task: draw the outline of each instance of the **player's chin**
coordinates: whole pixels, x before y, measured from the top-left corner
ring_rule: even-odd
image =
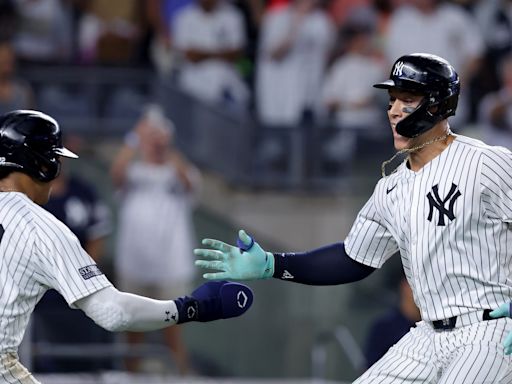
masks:
[[[396,133],[394,133],[393,137],[395,150],[399,151],[403,149],[409,148],[411,143],[411,139],[409,138],[407,138]]]
[[[396,122],[395,124],[391,122],[391,127],[393,136],[394,146],[396,151],[399,151],[406,148],[410,145],[410,139],[397,133],[396,128]]]

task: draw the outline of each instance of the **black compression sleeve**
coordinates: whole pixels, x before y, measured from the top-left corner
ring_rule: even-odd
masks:
[[[359,263],[346,254],[344,243],[336,243],[307,252],[301,253],[274,253],[275,262],[274,267],[274,278],[310,285],[333,285],[354,282],[363,279],[373,272],[375,268]]]

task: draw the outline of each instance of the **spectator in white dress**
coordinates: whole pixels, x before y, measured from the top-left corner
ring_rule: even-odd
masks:
[[[122,194],[118,226],[117,254],[115,260],[115,266],[119,286],[134,293],[143,293],[150,298],[159,299],[186,292],[192,284],[195,273],[192,250],[195,244],[191,213],[194,194],[199,187],[200,177],[198,170],[191,164],[172,145],[173,125],[158,106],[151,106],[144,114],[133,131],[128,136],[125,144],[114,160],[111,170],[113,181]],[[174,357],[179,373],[184,375],[190,372],[190,368],[187,350],[181,336],[179,327],[170,327],[165,330],[165,339]],[[142,341],[143,333],[130,333],[128,337],[129,342],[136,343]],[[140,360],[128,360],[128,370],[135,371],[139,370]]]

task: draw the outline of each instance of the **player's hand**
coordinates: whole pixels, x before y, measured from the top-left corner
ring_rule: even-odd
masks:
[[[510,303],[505,303],[503,304],[498,308],[492,311],[489,315],[493,318],[512,317],[512,302],[508,302]],[[512,332],[508,334],[503,343],[503,345],[505,349],[505,354],[508,355],[512,354]]]
[[[208,282],[200,286],[189,296],[185,296],[174,300],[178,310],[178,319],[177,324],[193,321],[206,322],[240,316],[248,310],[252,304],[253,300],[253,294],[250,288],[242,284],[225,281]]]
[[[194,254],[203,258],[195,262],[196,266],[217,271],[203,274],[204,279],[217,280],[223,279],[244,280],[252,280],[269,278],[273,276],[274,268],[274,257],[272,253],[264,251],[259,244],[255,242],[245,231],[240,230],[238,235],[237,246],[230,245],[218,240],[210,239],[203,239],[202,244],[212,249],[195,249]]]

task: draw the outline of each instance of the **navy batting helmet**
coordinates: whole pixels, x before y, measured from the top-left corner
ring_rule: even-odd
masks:
[[[447,117],[455,115],[460,91],[460,84],[458,75],[449,62],[442,58],[434,55],[421,53],[415,53],[400,57],[393,65],[389,80],[374,85],[374,87],[384,89],[395,88],[425,95],[425,99],[420,104],[412,113],[397,124],[396,130],[400,135],[411,138],[415,137],[425,132]]]
[[[7,167],[25,173],[39,181],[48,182],[56,178],[60,172],[60,156],[78,158],[76,154],[63,147],[61,130],[57,122],[51,117],[41,112],[30,110],[16,110],[7,113],[0,117],[0,167]]]

